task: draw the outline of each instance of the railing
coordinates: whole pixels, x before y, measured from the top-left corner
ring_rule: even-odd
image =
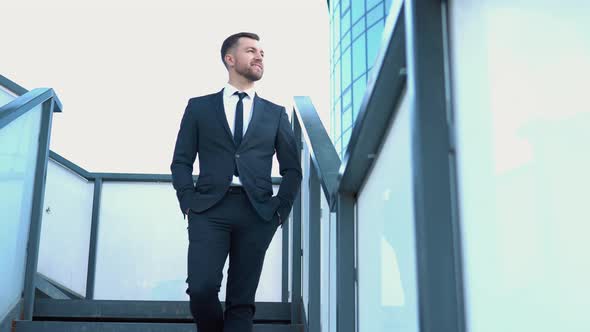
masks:
[[[36,273],[42,209],[43,202],[51,126],[53,112],[60,112],[62,107],[60,102],[52,89],[36,89],[29,92],[4,77],[0,76],[3,104],[0,108],[0,198],[0,218],[3,230],[0,234],[0,260],[2,264],[0,278],[0,318],[18,313],[22,302],[25,319],[31,319],[34,299],[34,285]]]
[[[309,331],[351,332],[356,331],[464,331],[464,323],[458,221],[454,210],[455,190],[453,162],[454,154],[449,136],[451,123],[447,121],[449,109],[445,96],[449,87],[444,75],[449,43],[445,40],[442,21],[446,7],[428,2],[394,1],[383,35],[382,47],[373,68],[358,118],[353,129],[349,145],[341,163],[309,98],[296,97],[292,126],[302,142],[302,162],[304,177],[301,192],[293,208],[292,237],[293,251],[301,251],[301,257],[293,256],[292,289],[303,289],[293,296],[293,309],[301,308],[302,319]]]

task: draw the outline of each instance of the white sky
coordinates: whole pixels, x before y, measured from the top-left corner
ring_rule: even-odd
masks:
[[[55,114],[52,130],[51,149],[89,171],[110,172],[168,173],[178,128],[187,100],[191,97],[219,91],[228,78],[219,55],[221,43],[229,35],[243,30],[259,33],[265,53],[265,75],[256,87],[262,97],[289,107],[293,95],[310,95],[328,131],[329,119],[329,22],[326,0],[301,0],[199,1],[177,0],[158,1],[120,0],[87,1],[63,0],[27,1],[0,0],[0,11],[4,28],[0,58],[0,73],[28,89],[43,87],[54,87],[64,106],[64,112]]]

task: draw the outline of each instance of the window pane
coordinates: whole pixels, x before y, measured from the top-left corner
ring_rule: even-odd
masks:
[[[363,75],[363,76],[358,79],[353,85],[353,121],[357,119],[356,118],[360,110],[361,105],[362,103],[366,88],[366,76]]]
[[[357,203],[358,251],[358,331],[385,332],[396,331],[419,332],[418,315],[414,217],[413,182],[410,123],[410,115],[407,98],[403,96],[402,103],[396,116],[384,138],[384,143],[375,161],[364,186],[359,194]]]
[[[384,17],[384,10],[382,5],[379,5],[367,13],[367,26],[371,26],[376,22]]]
[[[372,27],[368,31],[367,38],[368,44],[367,48],[368,54],[368,65],[372,67],[374,63],[379,50],[381,46],[382,33],[384,28],[384,23],[382,19],[381,21]]]
[[[352,33],[352,37],[353,41],[355,39],[361,34],[365,31],[365,21],[366,20],[362,19],[359,21],[354,25],[353,24]]]
[[[351,7],[352,13],[352,21],[355,22],[365,13],[365,0],[352,0],[352,9]]]
[[[345,109],[349,107],[351,103],[352,99],[352,89],[348,89],[343,95],[342,104]]]
[[[350,47],[349,49],[345,51],[342,57],[342,88],[345,89],[351,84],[351,52]]]
[[[366,72],[366,42],[364,36],[357,39],[353,44],[353,78],[355,79],[361,75]]]
[[[341,35],[344,35],[350,27],[351,26],[350,15],[350,11],[349,11],[344,15],[343,16],[341,22]]]

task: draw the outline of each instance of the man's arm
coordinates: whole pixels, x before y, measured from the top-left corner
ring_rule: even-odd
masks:
[[[281,224],[287,219],[293,204],[295,197],[299,191],[302,178],[302,172],[299,157],[300,151],[285,109],[283,106],[282,110],[277,135],[275,139],[275,149],[282,179],[277,195],[280,201],[278,212]]]
[[[193,166],[198,150],[198,130],[196,118],[191,106],[191,100],[189,100],[182,119],[177,137],[172,161],[171,165],[172,179],[173,186],[176,191],[183,217],[185,217],[189,210],[190,204],[195,194],[193,179],[192,174]]]

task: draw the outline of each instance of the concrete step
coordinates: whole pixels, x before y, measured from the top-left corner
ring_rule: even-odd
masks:
[[[132,323],[110,322],[73,322],[51,321],[16,321],[16,332],[197,332],[195,324],[187,323]],[[303,325],[273,324],[255,324],[253,332],[303,332]]]
[[[68,321],[102,321],[131,322],[164,322],[168,323],[179,322],[193,322],[188,301],[130,301],[108,300],[76,300],[36,299],[33,314],[35,320]],[[280,302],[256,302],[255,323],[279,323],[288,324],[291,320],[291,304]]]

